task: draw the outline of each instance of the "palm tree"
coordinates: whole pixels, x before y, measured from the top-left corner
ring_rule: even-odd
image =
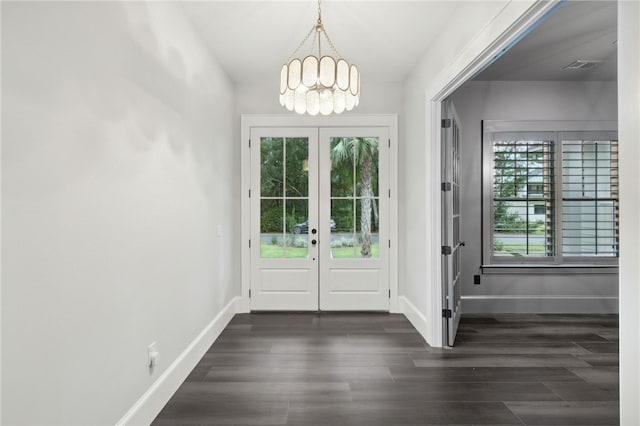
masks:
[[[371,220],[373,195],[373,160],[378,149],[378,138],[362,137],[354,138],[339,138],[337,143],[331,148],[331,157],[332,163],[336,166],[341,164],[355,165],[360,170],[361,202],[361,212],[360,223],[362,243],[361,252],[362,257],[371,257],[371,248],[372,244],[371,237]]]

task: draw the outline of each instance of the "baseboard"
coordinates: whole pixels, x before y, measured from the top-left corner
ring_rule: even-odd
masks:
[[[618,298],[614,296],[503,296],[484,295],[480,296],[462,296],[462,313],[534,313],[567,314],[613,314],[618,313]]]
[[[221,311],[187,347],[115,425],[149,425],[155,418],[206,352],[215,341],[235,314],[241,310],[241,297],[234,297]]]
[[[399,312],[405,315],[414,327],[425,340],[429,343],[428,323],[425,316],[404,296],[398,296],[399,306]]]

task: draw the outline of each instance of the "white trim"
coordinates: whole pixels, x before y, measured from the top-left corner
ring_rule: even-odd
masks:
[[[620,312],[620,360],[619,364],[620,378],[620,425],[640,425],[640,419],[640,356],[640,279],[640,247],[637,243],[640,239],[640,221],[638,213],[640,206],[640,175],[638,166],[640,159],[640,80],[640,1],[620,1],[617,3],[618,41],[618,119],[620,140],[629,142],[619,144],[620,197],[622,201],[620,207],[620,227],[624,237],[620,239],[620,273],[619,280]]]
[[[250,312],[250,300],[249,296],[251,269],[251,253],[249,248],[250,232],[250,199],[248,195],[251,187],[251,170],[249,141],[252,127],[366,127],[388,127],[391,145],[389,152],[389,184],[391,192],[389,211],[389,237],[391,241],[391,247],[389,251],[389,286],[391,293],[388,310],[392,313],[398,312],[399,307],[398,274],[398,129],[398,116],[394,114],[346,115],[336,116],[304,116],[288,114],[241,114],[241,121],[241,278],[242,288],[241,292],[242,306],[241,312]]]
[[[173,395],[206,352],[215,341],[235,314],[240,310],[240,297],[234,297],[221,311],[185,349],[115,425],[148,425],[152,422]]]
[[[427,309],[428,327],[423,335],[431,346],[439,347],[443,346],[442,307],[442,286],[440,254],[441,232],[440,161],[442,102],[463,84],[507,50],[529,29],[561,2],[554,0],[549,2],[543,1],[510,2],[456,57],[441,73],[434,81],[433,85],[425,90],[425,104],[426,110],[425,121],[427,144],[432,149],[426,151],[426,165],[431,169],[425,181],[427,221],[431,225],[427,227],[426,241],[430,242],[427,248],[427,283],[429,287],[427,293]]]
[[[427,334],[429,326],[426,317],[404,296],[400,296],[398,306],[398,312],[404,314],[411,323],[416,329],[424,338]]]
[[[515,296],[503,295],[482,295],[480,296],[463,296],[463,313],[564,313],[614,314],[618,313],[618,296],[579,296],[519,295]]]

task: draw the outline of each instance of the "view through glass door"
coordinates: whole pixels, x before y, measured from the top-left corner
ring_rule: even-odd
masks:
[[[388,143],[388,129],[382,128],[251,128],[251,310],[389,310]]]

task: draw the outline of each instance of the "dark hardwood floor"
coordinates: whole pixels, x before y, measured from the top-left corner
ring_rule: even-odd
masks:
[[[618,362],[618,317],[611,315],[464,315],[454,349],[430,348],[402,314],[324,313],[319,314],[275,313],[237,315],[231,322],[155,420],[153,425],[335,425],[397,426],[441,425],[619,425]]]

